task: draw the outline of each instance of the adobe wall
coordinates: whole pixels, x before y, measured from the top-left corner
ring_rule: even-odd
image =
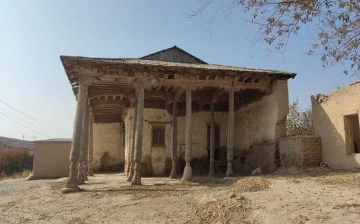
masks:
[[[288,101],[287,80],[280,80],[274,82],[271,94],[264,97],[260,100],[246,106],[235,112],[234,139],[234,171],[240,173],[247,173],[259,166],[266,171],[271,171],[275,169],[276,155],[278,151],[278,139],[285,136],[285,128],[286,116],[288,112]],[[154,109],[144,109],[143,148],[143,159],[142,163],[144,175],[167,175],[171,169],[172,126],[172,117],[166,110]],[[207,169],[208,164],[207,135],[207,127],[211,121],[210,112],[196,112],[192,114],[192,149],[191,153],[193,160],[193,173],[198,173],[200,169]],[[151,147],[151,128],[153,123],[160,123],[166,125],[166,130],[165,147]],[[178,117],[178,128],[177,133],[178,141],[177,150],[180,162],[184,160],[185,146],[185,136],[186,116]],[[220,146],[226,150],[227,144],[227,133],[228,119],[227,112],[215,112],[215,122],[220,125]],[[123,114],[123,119],[125,123],[125,130],[132,130],[133,125],[134,109],[129,109]],[[125,158],[128,158],[132,132],[125,132]],[[201,163],[198,168],[194,163],[194,159]]]
[[[314,134],[321,136],[322,148],[322,161],[327,163],[329,167],[336,169],[347,169],[360,168],[360,154],[348,153],[346,149],[345,136],[344,116],[348,115],[357,114],[360,116],[360,81],[359,81],[344,87],[336,90],[328,96],[322,95],[315,95],[311,97],[312,103],[312,110],[314,130]]]
[[[69,173],[69,155],[71,147],[71,141],[35,141],[33,165],[32,176],[33,179],[42,178],[48,178],[67,177]]]
[[[143,126],[143,136],[142,159],[142,175],[162,175],[170,173],[171,169],[171,159],[172,137],[172,117],[166,110],[156,109],[144,109]],[[125,158],[127,158],[125,163],[125,167],[127,166],[132,138],[131,139],[134,122],[134,108],[127,110],[123,117],[125,125],[125,130],[130,130],[125,133]],[[165,147],[151,147],[151,132],[153,124],[159,124],[164,125],[166,130],[165,141]]]
[[[321,141],[320,137],[314,136],[292,136],[294,137],[281,138],[279,143],[281,166],[285,168],[295,166],[301,168],[311,167],[315,167],[319,166],[320,162],[322,161],[321,146]]]
[[[236,123],[235,128],[235,146],[236,154],[234,151],[234,169],[239,172],[243,172],[248,173],[257,167],[261,167],[264,171],[273,171],[276,167],[278,152],[278,139],[286,135],[286,117],[288,113],[288,95],[287,80],[279,80],[274,82],[272,92],[270,95],[265,96],[260,100],[246,106],[237,111],[235,115],[235,119]]]
[[[124,133],[123,129],[119,123],[93,123],[93,165],[94,171],[115,171],[122,170],[124,166],[125,157],[124,156]]]
[[[168,175],[171,170],[171,152],[173,139],[172,136],[172,117],[166,110],[156,109],[144,109],[143,138],[143,146],[142,163],[144,175]],[[207,140],[207,126],[210,122],[210,112],[201,112],[192,114],[192,149],[191,154],[194,160],[195,159],[208,161]],[[178,139],[177,151],[179,160],[184,162],[185,152],[185,127],[186,125],[185,116],[178,117],[177,137]],[[165,147],[155,147],[151,146],[151,130],[153,124],[162,124],[166,126]],[[221,125],[221,146],[226,145],[227,137],[227,113],[219,112],[215,112],[215,122]],[[128,109],[124,117],[126,130],[132,130],[134,120],[134,109]],[[125,132],[125,158],[128,158],[129,149],[131,144],[131,132]],[[198,172],[195,169],[194,172]]]

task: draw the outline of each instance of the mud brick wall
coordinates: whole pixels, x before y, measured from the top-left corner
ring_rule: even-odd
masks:
[[[300,168],[313,167],[317,167],[322,160],[321,141],[320,137],[314,136],[293,136],[295,137],[281,138],[279,142],[280,154],[281,166],[284,167],[296,166]]]

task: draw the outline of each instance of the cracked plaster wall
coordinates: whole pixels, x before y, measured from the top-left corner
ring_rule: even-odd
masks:
[[[315,95],[311,97],[312,103],[312,110],[314,130],[314,134],[321,137],[322,151],[322,160],[327,163],[329,167],[336,169],[349,169],[360,168],[360,153],[349,153],[346,148],[345,133],[344,116],[357,114],[360,118],[360,80],[354,83],[342,88],[337,89],[328,96],[322,95]]]
[[[125,160],[123,143],[124,141],[124,133],[123,129],[119,123],[93,123],[93,166],[94,170],[103,171],[113,171],[123,169],[123,165]]]
[[[249,173],[253,169],[259,166],[268,171],[275,170],[275,158],[278,147],[278,141],[280,137],[284,137],[286,132],[285,127],[286,116],[288,112],[288,92],[286,80],[278,80],[273,83],[272,93],[255,102],[244,107],[235,112],[234,123],[234,168],[237,173]],[[171,166],[172,126],[172,117],[166,110],[156,109],[144,109],[143,156],[143,169],[146,175],[163,175],[170,172]],[[193,159],[204,160],[208,160],[207,141],[207,126],[210,122],[210,112],[197,112],[192,114],[192,149],[191,154]],[[151,147],[151,123],[163,123],[166,127],[165,147]],[[228,117],[227,112],[215,112],[215,122],[220,125],[220,145],[225,149],[227,145],[227,135]],[[178,128],[177,132],[178,140],[177,151],[180,159],[184,159],[185,145],[185,134],[186,116],[178,117]],[[125,124],[125,130],[132,130],[133,124],[134,109],[128,109],[123,117]],[[125,158],[128,158],[132,132],[125,132]]]

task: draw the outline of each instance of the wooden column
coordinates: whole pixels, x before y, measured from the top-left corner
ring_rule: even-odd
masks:
[[[89,119],[89,129],[88,146],[88,167],[87,172],[88,176],[94,176],[93,169],[93,130],[94,118],[92,113],[91,112]]]
[[[134,159],[135,145],[135,141],[136,125],[137,121],[138,105],[138,101],[136,101],[135,104],[133,123],[132,127],[131,136],[131,140],[129,148],[129,171],[127,181],[130,182],[131,182],[134,174]]]
[[[86,179],[86,169],[85,165],[87,162],[86,158],[87,156],[88,133],[89,115],[89,107],[87,97],[87,92],[86,90],[85,96],[84,113],[83,111],[82,122],[81,134],[80,153],[80,157],[78,167],[78,184],[84,184]],[[87,85],[86,88],[87,90]]]
[[[210,149],[209,147],[210,152],[210,156],[209,160],[210,164],[209,176],[211,177],[214,176],[215,172],[215,135],[215,129],[214,112],[214,102],[211,102],[211,113],[210,130]]]
[[[134,134],[132,130],[133,130],[135,125],[133,124],[132,119],[135,119],[130,117],[129,122],[129,124],[127,124],[124,126],[128,125],[128,128],[125,127],[125,140],[127,137],[128,141],[127,150],[128,151],[125,160],[125,165],[124,172],[126,175],[128,177],[130,173],[131,162],[132,158],[132,152],[133,138]],[[134,101],[130,100],[130,108],[133,109],[135,108]]]
[[[85,84],[80,82],[79,85],[77,99],[77,104],[75,116],[73,134],[71,147],[70,156],[69,174],[66,187],[60,190],[65,193],[75,192],[79,190],[78,185],[78,178],[77,180],[78,172],[78,166],[80,154],[81,137],[82,121],[83,113],[85,109],[86,99],[86,92],[87,88],[86,88]]]
[[[134,161],[134,174],[131,183],[131,185],[141,185],[141,169],[140,165],[142,157],[142,150],[143,130],[143,121],[144,101],[144,88],[142,82],[138,88],[139,90],[137,108],[138,106],[136,121],[135,142]]]
[[[185,132],[186,130],[185,141],[185,159],[186,163],[183,174],[182,181],[190,180],[192,176],[192,170],[190,162],[191,162],[191,149],[192,145],[191,134],[191,125],[192,107],[191,90],[189,87],[186,92],[186,127]]]
[[[233,163],[232,165],[233,159],[233,148],[234,142],[233,144],[234,128],[234,90],[232,89],[230,89],[229,94],[229,102],[228,121],[228,138],[227,157],[227,167],[226,176],[231,176],[233,173]]]
[[[89,124],[90,120],[89,113],[89,105],[87,105],[87,117],[86,121],[85,121],[87,125],[86,126],[84,130],[85,133],[86,131],[86,138],[83,140],[86,141],[85,146],[84,154],[83,171],[83,178],[84,182],[87,181],[88,181],[88,161],[89,143]]]
[[[173,116],[172,125],[173,129],[172,134],[173,137],[172,152],[171,156],[172,160],[172,168],[170,176],[170,178],[174,178],[173,179],[177,178],[177,162],[178,158],[177,153],[177,124],[178,114],[177,101],[175,98],[175,101],[173,103]]]

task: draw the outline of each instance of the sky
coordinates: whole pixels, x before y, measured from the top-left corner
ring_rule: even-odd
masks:
[[[209,63],[255,68],[272,69],[298,73],[296,78],[289,80],[289,101],[299,100],[303,107],[310,106],[310,96],[314,94],[327,94],[336,89],[357,80],[360,76],[347,76],[342,73],[344,69],[340,64],[324,69],[318,56],[310,56],[306,54],[310,43],[314,40],[313,27],[308,27],[289,40],[285,52],[274,52],[258,38],[256,26],[247,21],[250,15],[244,13],[241,7],[237,7],[229,14],[225,7],[216,13],[217,4],[212,5],[200,15],[194,17],[190,15],[202,6],[201,0],[102,0],[98,1],[52,0],[35,1],[0,0],[0,136],[31,140],[55,138],[70,138],[72,134],[76,101],[59,57],[61,55],[116,58],[127,57],[141,57],[175,45]]]

